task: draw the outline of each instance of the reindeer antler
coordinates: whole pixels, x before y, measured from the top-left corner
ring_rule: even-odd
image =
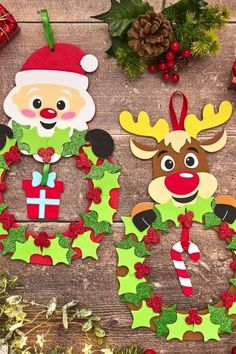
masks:
[[[169,126],[166,120],[162,119],[157,120],[157,122],[152,126],[151,127],[150,119],[149,115],[145,112],[143,111],[139,113],[138,117],[137,122],[135,122],[131,113],[127,111],[125,111],[121,113],[119,118],[121,127],[128,132],[136,135],[148,137],[152,137],[156,139],[158,143],[159,142],[164,139],[164,138],[169,132]]]
[[[218,112],[216,114],[215,111],[214,106],[211,104],[207,104],[204,108],[202,114],[202,120],[200,120],[195,116],[197,115],[191,114],[187,115],[185,119],[184,126],[186,131],[191,137],[196,138],[200,132],[204,130],[213,128],[221,125],[228,121],[232,114],[232,110],[233,110],[231,103],[228,101],[224,101],[220,104]]]

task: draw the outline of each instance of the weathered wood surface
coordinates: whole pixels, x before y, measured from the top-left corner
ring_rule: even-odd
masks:
[[[91,307],[104,318],[104,325],[109,334],[108,344],[118,345],[138,343],[148,347],[152,347],[163,354],[227,354],[236,343],[235,335],[225,336],[220,343],[211,342],[207,343],[195,342],[181,343],[176,341],[169,343],[165,339],[157,340],[149,330],[130,330],[131,316],[125,304],[121,304],[117,295],[116,262],[114,243],[122,237],[123,229],[120,219],[122,215],[127,215],[134,204],[148,199],[146,187],[151,178],[151,162],[140,162],[131,155],[128,144],[129,138],[120,128],[117,120],[120,110],[129,109],[136,115],[140,110],[146,110],[151,114],[153,121],[160,116],[168,117],[167,110],[169,97],[174,88],[161,83],[159,79],[146,73],[140,80],[134,81],[127,80],[112,60],[108,59],[104,53],[109,44],[106,26],[90,19],[90,16],[101,12],[109,8],[109,0],[96,1],[90,0],[31,1],[25,9],[25,0],[1,0],[16,16],[21,23],[22,33],[0,53],[0,109],[1,123],[9,121],[1,109],[4,98],[13,85],[15,73],[19,70],[25,59],[38,47],[45,45],[42,29],[39,23],[38,10],[44,7],[48,9],[53,22],[62,22],[53,25],[56,40],[75,43],[98,56],[100,67],[97,73],[90,76],[90,91],[96,102],[98,112],[90,127],[103,127],[113,134],[116,144],[114,159],[122,165],[121,194],[119,209],[114,227],[114,235],[106,237],[99,250],[99,261],[95,262],[91,260],[75,261],[70,268],[62,265],[55,267],[28,266],[22,263],[13,262],[7,257],[0,257],[1,269],[19,276],[19,286],[17,290],[29,300],[48,301],[53,294],[58,294],[60,303],[65,302],[77,297],[83,305]],[[180,309],[197,306],[201,309],[208,303],[216,300],[227,287],[227,280],[231,276],[228,265],[231,259],[230,252],[225,250],[224,242],[220,242],[213,232],[202,232],[202,227],[194,227],[193,240],[197,242],[202,252],[202,259],[200,263],[194,264],[187,260],[196,290],[195,295],[190,301],[183,297],[169,257],[170,246],[179,239],[179,230],[174,230],[162,239],[161,243],[154,251],[150,261],[153,270],[150,278],[157,286],[160,294],[168,304],[178,303]],[[222,54],[216,58],[207,58],[191,63],[182,74],[182,80],[178,88],[188,95],[191,111],[200,115],[202,106],[209,101],[216,104],[225,98],[235,102],[236,93],[227,91],[229,71],[235,56],[234,46],[236,25],[232,23],[221,33],[222,41]],[[69,221],[77,219],[79,214],[85,207],[84,193],[87,185],[81,172],[72,167],[74,159],[67,159],[55,165],[55,170],[65,182],[66,186],[61,207],[61,218],[59,223],[35,224],[28,221],[29,227],[34,230],[61,231],[67,227]],[[227,125],[229,140],[225,149],[209,157],[210,165],[219,182],[218,193],[235,195],[235,147],[236,125],[234,118]],[[7,177],[8,189],[6,193],[6,200],[11,211],[17,215],[18,219],[27,223],[25,209],[25,197],[21,187],[22,179],[30,176],[34,168],[38,168],[37,163],[25,157],[19,166],[14,166]],[[53,325],[48,336],[50,343],[59,342],[63,345],[76,344],[79,354],[84,343],[78,327],[75,324],[66,332],[61,325]],[[236,17],[236,4],[234,0],[220,1],[231,7]],[[152,0],[156,9],[162,1]],[[203,135],[209,137],[214,132]]]

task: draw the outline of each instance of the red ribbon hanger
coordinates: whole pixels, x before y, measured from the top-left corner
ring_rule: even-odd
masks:
[[[188,102],[186,96],[180,91],[175,91],[171,96],[169,105],[170,117],[173,131],[174,130],[184,130],[184,122],[188,112]],[[181,96],[182,98],[182,106],[181,113],[179,119],[177,118],[176,113],[174,107],[174,100],[176,96]]]

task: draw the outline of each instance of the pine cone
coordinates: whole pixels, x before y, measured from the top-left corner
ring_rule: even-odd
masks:
[[[144,15],[140,15],[137,19],[133,21],[132,27],[130,29],[127,33],[128,37],[128,42],[130,47],[141,56],[158,56],[168,50],[172,41],[173,37],[173,32],[170,21],[165,18],[161,13],[156,13],[152,11],[147,11]]]

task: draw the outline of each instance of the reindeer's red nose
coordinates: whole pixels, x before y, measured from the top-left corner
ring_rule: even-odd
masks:
[[[174,194],[181,195],[189,194],[195,190],[199,184],[199,175],[193,172],[179,171],[181,172],[177,172],[170,175],[165,178],[165,185],[170,192]]]
[[[40,116],[47,119],[52,119],[56,117],[57,116],[57,112],[53,109],[49,108],[45,108],[40,111]]]

